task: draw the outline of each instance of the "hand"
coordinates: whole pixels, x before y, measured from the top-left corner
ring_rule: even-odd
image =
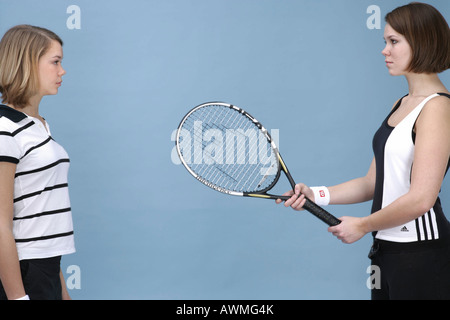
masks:
[[[295,185],[295,191],[291,190],[283,194],[283,196],[291,196],[291,198],[285,201],[284,205],[287,207],[291,206],[293,209],[299,211],[304,210],[303,207],[306,201],[305,197],[306,195],[309,199],[314,200],[314,196],[313,192],[309,187],[302,183]],[[278,199],[276,201],[277,205],[278,204],[282,202],[282,200]]]
[[[357,241],[363,237],[368,231],[365,231],[365,227],[363,218],[351,217],[344,217],[338,218],[342,221],[338,226],[329,227],[328,230],[330,232],[340,240],[344,243],[348,244],[353,243]]]

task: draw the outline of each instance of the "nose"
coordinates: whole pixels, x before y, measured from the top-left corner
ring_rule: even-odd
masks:
[[[386,55],[387,57],[390,53],[388,49],[388,45],[386,45],[384,49],[383,49],[381,53],[382,53],[382,55],[386,57]]]
[[[62,76],[66,74],[66,71],[65,70],[61,65],[59,75]]]

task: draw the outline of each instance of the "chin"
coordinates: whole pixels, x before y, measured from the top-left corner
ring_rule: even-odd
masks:
[[[389,74],[392,76],[399,76],[404,75],[404,73],[393,71],[395,70],[389,70]]]

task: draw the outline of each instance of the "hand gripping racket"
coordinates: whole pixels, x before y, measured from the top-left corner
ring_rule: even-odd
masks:
[[[274,195],[266,193],[275,186],[279,179],[282,170],[294,191],[295,183],[286,166],[275,144],[267,130],[253,117],[244,110],[232,105],[221,102],[211,102],[202,104],[194,108],[186,114],[180,123],[176,135],[176,149],[182,163],[185,167],[196,179],[212,189],[230,195],[259,198],[289,200],[289,196]],[[338,225],[341,221],[306,197],[304,208],[326,223],[331,226]]]

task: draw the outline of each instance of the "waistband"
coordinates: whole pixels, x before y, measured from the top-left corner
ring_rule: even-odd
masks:
[[[369,258],[371,258],[377,253],[402,253],[417,252],[427,250],[438,249],[448,247],[450,246],[450,242],[449,239],[443,239],[423,241],[418,241],[405,243],[386,241],[387,240],[374,239],[373,244],[369,253]]]

